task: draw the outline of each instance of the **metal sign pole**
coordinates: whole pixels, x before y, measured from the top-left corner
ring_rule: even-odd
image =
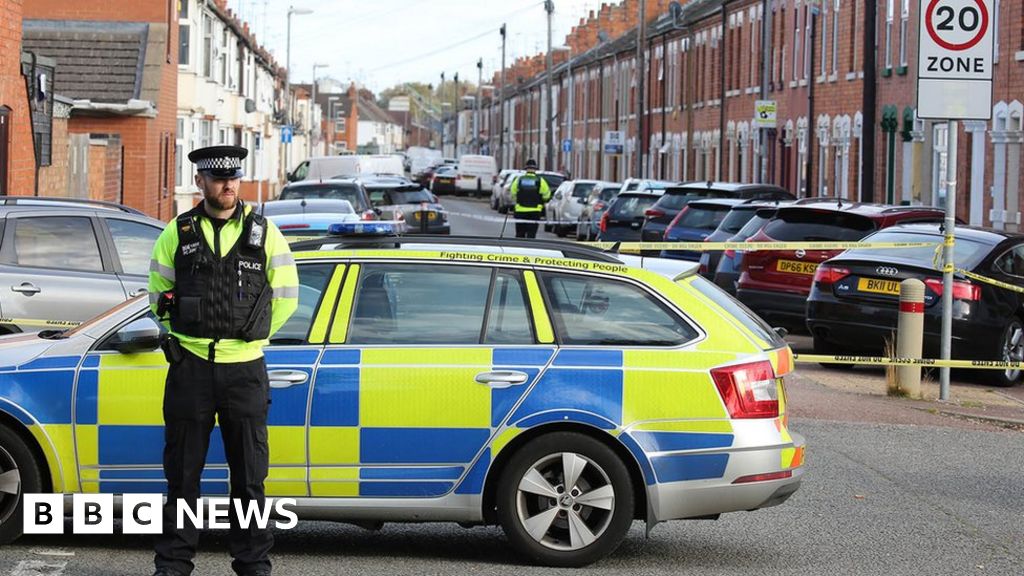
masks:
[[[946,183],[947,187],[944,226],[942,315],[940,356],[942,360],[951,360],[952,321],[954,258],[956,203],[956,196],[958,129],[958,122],[950,119],[947,124],[947,154]],[[950,391],[950,368],[944,366],[940,371],[940,400],[948,402]]]

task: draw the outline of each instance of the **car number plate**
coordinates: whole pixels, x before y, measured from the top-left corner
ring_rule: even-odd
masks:
[[[776,269],[780,272],[807,275],[813,276],[818,266],[818,263],[786,260],[778,260]]]
[[[464,180],[472,180],[476,179],[476,177],[472,175],[463,175],[460,177]]]
[[[435,212],[427,212],[427,219],[428,221],[432,221],[436,219],[437,217],[437,213]]]
[[[860,278],[858,281],[858,290],[862,292],[869,292],[890,295],[898,296],[900,292],[900,285],[899,281],[868,278]]]

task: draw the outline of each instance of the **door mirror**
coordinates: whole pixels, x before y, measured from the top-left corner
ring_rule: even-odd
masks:
[[[577,198],[577,203],[581,204],[582,205],[587,205],[589,200],[589,198],[585,196]]]
[[[159,348],[162,330],[159,324],[153,318],[145,317],[134,321],[119,329],[110,342],[110,347],[124,354],[131,354],[154,351]]]

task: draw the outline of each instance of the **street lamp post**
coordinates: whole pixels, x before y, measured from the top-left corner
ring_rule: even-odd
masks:
[[[453,104],[454,122],[453,145],[453,157],[458,158],[459,156],[459,151],[458,147],[459,143],[460,115],[460,108],[459,104],[460,98],[459,74],[456,72],[453,79],[454,85]]]
[[[543,169],[550,170],[554,169],[552,160],[553,136],[553,98],[551,77],[552,73],[552,21],[554,5],[552,0],[545,0],[544,5],[547,16],[547,43],[546,66],[547,70],[546,77],[546,93],[547,105],[546,118],[541,118],[542,133],[546,127],[547,132],[546,137],[542,139],[542,146],[546,145],[547,148],[544,155],[545,161]]]
[[[473,130],[474,130],[473,140],[476,153],[480,154],[480,143],[479,139],[481,118],[480,117],[481,106],[482,74],[482,58],[480,58],[477,63],[478,73],[478,82],[476,92],[476,100],[475,105]]]
[[[337,114],[335,108],[336,104],[340,100],[340,96],[336,95],[328,96],[328,116],[332,126],[331,131],[332,137],[328,149],[324,151],[328,155],[332,155],[336,146],[337,122]]]
[[[290,90],[290,76],[291,74],[290,55],[291,21],[292,15],[303,15],[312,14],[312,10],[290,6],[287,13],[286,55],[285,99],[285,118],[286,124],[291,130],[292,116],[292,102]],[[288,141],[286,148],[286,171],[290,166],[290,155],[291,145]]]
[[[443,71],[440,75],[441,82],[438,90],[440,106],[440,115],[441,117],[440,128],[439,149],[444,157],[446,128],[446,121],[444,113],[445,87],[445,74]]]
[[[563,164],[567,171],[572,173],[572,148],[575,144],[573,137],[574,127],[574,80],[572,72],[572,46],[564,45],[553,48],[556,51],[563,51],[568,52],[567,67],[568,83],[567,106],[567,112],[568,118],[566,130],[567,139],[570,141],[570,151],[566,152],[560,147],[558,148],[568,156],[563,159]]]
[[[313,139],[314,133],[319,132],[320,126],[316,126],[317,130],[313,130],[312,124],[313,118],[313,109],[316,104],[317,82],[317,77],[316,72],[318,68],[327,68],[329,65],[313,63],[313,69],[312,86],[311,93],[310,114],[311,130],[308,141],[308,146],[309,150],[306,156],[313,157]]]
[[[504,104],[505,76],[506,36],[507,31],[505,23],[501,25],[500,32],[502,43],[501,69],[500,88],[498,91],[499,132],[499,136],[498,153],[499,157],[498,164],[499,168],[504,168],[504,149],[505,121]]]

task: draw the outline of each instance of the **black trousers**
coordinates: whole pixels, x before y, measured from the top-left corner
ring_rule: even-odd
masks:
[[[516,238],[535,238],[538,230],[538,223],[542,215],[542,211],[535,211],[533,212],[515,212],[514,215],[516,219]],[[531,220],[535,222],[521,222],[517,220]]]
[[[253,500],[261,507],[265,505],[264,484],[268,471],[269,457],[267,430],[267,417],[269,402],[269,380],[263,358],[243,363],[212,363],[186,351],[182,360],[170,366],[166,382],[163,406],[165,425],[164,471],[168,484],[168,498],[163,517],[163,533],[155,539],[155,567],[173,569],[187,575],[191,574],[199,533],[187,520],[182,530],[176,527],[177,499],[183,499],[193,510],[200,495],[200,481],[216,416],[220,430],[230,471],[230,497],[241,500],[245,510]],[[246,530],[241,528],[232,503],[230,517],[230,552],[233,558],[232,567],[238,575],[248,575],[258,570],[269,572],[271,565],[268,555],[274,541],[269,529],[258,529],[253,521]]]

